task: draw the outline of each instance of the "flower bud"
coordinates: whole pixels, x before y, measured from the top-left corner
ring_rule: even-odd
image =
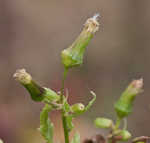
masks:
[[[96,121],[95,119],[94,123],[97,128],[110,128],[114,125],[113,124],[112,120],[105,118],[96,118]]]
[[[52,89],[44,88],[40,86],[35,82],[32,79],[31,75],[28,73],[27,73],[25,69],[19,69],[19,71],[18,69],[14,75],[14,78],[22,84],[27,90],[30,93],[32,100],[39,102],[37,101],[43,101],[41,100],[46,99],[51,102],[52,101],[60,100],[58,99],[60,98],[54,91],[50,90]]]
[[[85,106],[81,103],[77,103],[71,106],[71,111],[76,114],[77,112],[77,114],[82,112],[83,110],[84,112]]]
[[[4,143],[3,142],[0,138],[0,143]]]
[[[130,132],[129,132],[126,130],[122,130],[121,132],[120,130],[119,136],[123,137],[122,138],[121,140],[123,141],[127,141],[128,140],[132,137]]]
[[[138,79],[140,80],[135,80],[131,82],[127,88],[123,93],[120,98],[115,104],[114,106],[116,111],[119,118],[123,118],[129,115],[130,112],[131,114],[132,110],[133,102],[135,98],[136,95],[142,92],[143,83],[143,79]]]
[[[95,32],[98,31],[99,27],[99,23],[98,23],[97,19],[99,15],[98,14],[94,16],[93,17],[88,19],[85,24],[83,30],[78,37],[74,42],[69,48],[63,50],[61,54],[62,60],[63,65],[64,63],[65,68],[70,68],[72,67],[81,65],[83,62],[83,58],[86,46],[87,46],[89,42],[92,38]]]

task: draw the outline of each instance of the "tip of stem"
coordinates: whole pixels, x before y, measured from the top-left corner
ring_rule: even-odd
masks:
[[[137,80],[133,80],[133,82],[131,83],[134,88],[138,90],[141,90],[143,86],[143,78],[141,78]]]

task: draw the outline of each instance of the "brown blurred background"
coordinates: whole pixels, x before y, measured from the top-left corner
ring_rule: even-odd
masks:
[[[144,93],[138,97],[135,103],[133,114],[128,117],[128,127],[134,136],[146,135],[150,135],[150,128],[149,124],[150,120],[150,50],[150,1],[146,0],[113,0],[109,1],[103,0],[31,0],[0,0],[0,92],[0,137],[7,143],[39,143],[44,142],[38,131],[35,129],[39,127],[39,117],[40,111],[43,105],[33,102],[25,89],[15,81],[12,76],[16,69],[21,68],[26,68],[28,72],[32,74],[35,79],[43,85],[58,91],[60,88],[63,69],[60,59],[60,52],[71,44],[80,32],[86,19],[98,12],[101,16],[100,22],[101,24],[99,31],[90,43],[87,49],[83,66],[70,71],[65,85],[68,89],[70,94],[70,103],[81,102],[86,103],[90,100],[89,89],[95,91],[97,95],[97,100],[90,111],[75,120],[76,128],[81,134],[82,138],[89,137],[96,133],[104,133],[103,130],[98,130],[93,127],[93,120],[98,116],[106,116],[115,119],[115,113],[112,107],[114,102],[120,95],[129,82],[133,79],[143,77],[144,79]],[[62,134],[61,121],[59,117],[59,113],[52,113],[51,116],[55,124],[55,142],[59,143],[63,138]]]

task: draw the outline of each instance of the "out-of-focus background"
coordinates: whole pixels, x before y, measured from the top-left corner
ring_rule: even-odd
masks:
[[[84,63],[82,67],[72,69],[69,73],[65,85],[68,89],[70,94],[69,99],[70,103],[81,102],[85,104],[90,100],[89,90],[95,91],[97,95],[97,101],[90,110],[79,118],[75,120],[76,128],[81,134],[82,139],[89,137],[97,133],[106,133],[102,130],[98,130],[93,127],[93,120],[98,116],[105,116],[109,118],[115,119],[115,113],[112,107],[115,101],[131,80],[143,77],[144,81],[144,93],[138,97],[135,103],[133,114],[128,117],[128,127],[134,136],[149,135],[150,129],[149,123],[150,119],[150,47],[150,1],[146,0],[114,0],[110,1],[102,0],[43,0],[1,0],[0,3],[0,137],[7,143],[40,143],[44,141],[36,129],[39,127],[39,115],[43,105],[32,101],[26,90],[11,77],[17,68],[26,68],[29,73],[42,85],[58,91],[60,88],[63,69],[60,59],[60,52],[71,44],[80,32],[86,19],[92,16],[96,13],[100,13],[101,17],[100,22],[100,29],[90,43],[86,51],[84,59]],[[55,143],[62,142],[63,136],[61,122],[59,113],[52,113],[51,116],[55,126]]]

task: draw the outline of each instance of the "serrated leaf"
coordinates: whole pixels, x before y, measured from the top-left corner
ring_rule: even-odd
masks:
[[[72,143],[80,143],[80,134],[77,132],[76,132],[71,142]]]
[[[42,135],[45,139],[47,142],[48,143],[52,143],[53,141],[53,124],[50,120],[48,116],[48,114],[51,110],[53,108],[49,105],[47,103],[41,112],[40,117],[40,131]]]

